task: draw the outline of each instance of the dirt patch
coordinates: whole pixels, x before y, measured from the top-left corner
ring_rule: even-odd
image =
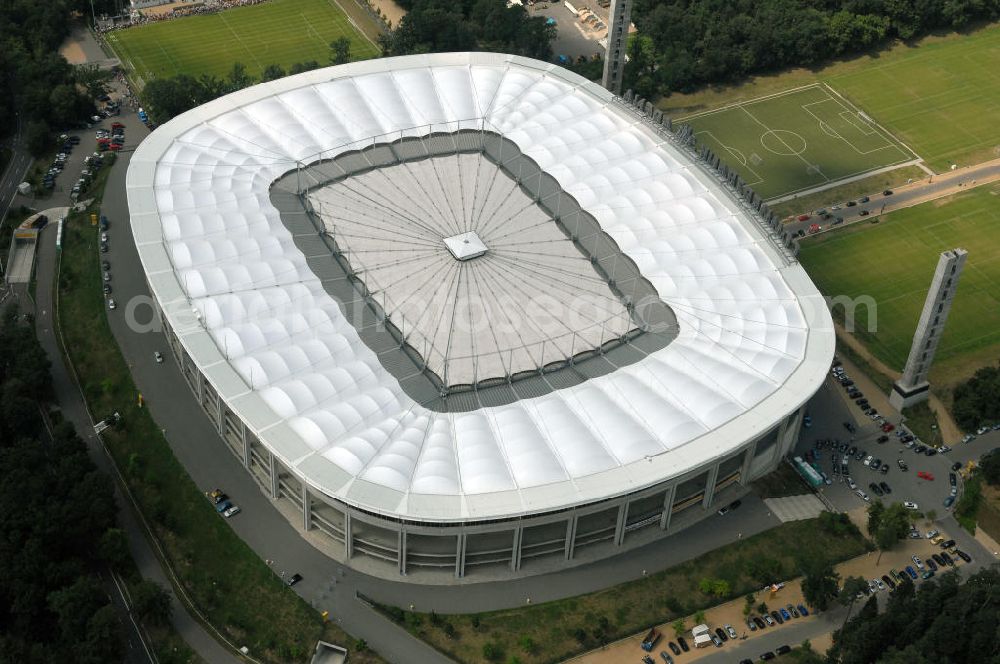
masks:
[[[381,11],[382,16],[388,20],[392,28],[396,28],[403,17],[407,13],[401,7],[392,0],[372,0],[372,5],[376,8]]]
[[[140,12],[145,16],[150,17],[157,17],[168,14],[176,9],[185,8],[191,8],[204,4],[201,2],[187,2],[181,1],[144,9]]]
[[[75,40],[69,40],[60,47],[59,53],[72,65],[85,64],[88,60],[81,44]]]

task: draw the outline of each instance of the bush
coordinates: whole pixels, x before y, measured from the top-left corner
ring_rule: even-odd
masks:
[[[954,400],[952,411],[956,421],[965,431],[973,431],[983,424],[1000,421],[1000,367],[984,367],[976,372],[970,379],[956,388],[954,392]]]
[[[483,645],[482,653],[483,651],[483,657],[489,661],[495,661],[501,658],[502,654],[502,651],[499,645],[493,642],[488,642]]]

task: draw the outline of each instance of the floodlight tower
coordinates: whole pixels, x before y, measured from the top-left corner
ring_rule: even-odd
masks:
[[[913,340],[910,352],[902,377],[895,382],[889,396],[891,404],[899,410],[927,400],[929,395],[928,373],[944,328],[967,256],[967,251],[963,249],[952,249],[941,254]]]
[[[621,95],[622,79],[624,70],[632,0],[612,0],[609,12],[609,24],[607,38],[607,43],[602,82],[602,86],[616,95]]]

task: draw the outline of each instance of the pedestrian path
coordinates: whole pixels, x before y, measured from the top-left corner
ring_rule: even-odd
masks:
[[[784,523],[792,521],[816,518],[826,509],[823,503],[813,494],[803,494],[801,495],[778,498],[768,498],[763,500],[773,514]]]

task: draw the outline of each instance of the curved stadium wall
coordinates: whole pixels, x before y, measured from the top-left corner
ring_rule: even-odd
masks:
[[[199,107],[158,128],[133,155],[126,178],[131,222],[142,264],[177,361],[219,433],[268,496],[299,513],[301,528],[326,536],[326,550],[370,572],[462,576],[477,570],[539,571],[608,555],[684,528],[776,466],[798,436],[802,408],[825,378],[835,343],[829,313],[812,283],[755,208],[727,180],[659,122],[589,81],[548,63],[497,54],[458,53],[378,59],[310,72],[249,88]],[[453,243],[470,238],[484,249],[461,261]]]

